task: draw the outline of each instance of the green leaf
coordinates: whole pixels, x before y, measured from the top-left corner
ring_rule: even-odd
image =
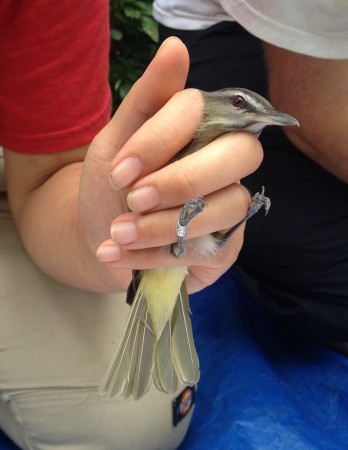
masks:
[[[121,41],[123,37],[123,34],[121,30],[112,28],[114,29],[112,29],[110,30],[111,38],[116,41]]]
[[[152,16],[152,2],[139,0],[140,1],[134,1],[134,5],[136,5],[137,9],[139,9],[141,12],[150,17]]]
[[[140,19],[141,17],[141,13],[140,11],[135,9],[132,7],[125,7],[124,9],[124,13],[126,16],[127,17],[131,19]]]
[[[111,38],[110,61],[110,69],[109,78],[112,89],[113,97],[113,109],[116,110],[118,106],[136,80],[143,72],[156,51],[158,38],[158,28],[157,24],[152,17],[152,0],[109,0],[110,8],[110,26]]]
[[[119,90],[122,83],[122,79],[117,79],[117,80],[114,85],[114,90],[117,91]]]
[[[158,42],[159,38],[158,29],[158,25],[152,18],[144,16],[141,19],[141,23],[142,29],[154,42]]]
[[[127,84],[125,84],[121,86],[119,90],[119,93],[122,100],[124,99],[130,90],[131,89],[131,85]]]

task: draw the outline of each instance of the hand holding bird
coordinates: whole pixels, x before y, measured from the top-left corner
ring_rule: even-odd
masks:
[[[100,394],[112,398],[122,393],[126,398],[131,395],[136,399],[141,398],[148,390],[152,381],[158,389],[167,393],[176,391],[179,383],[193,385],[199,381],[199,363],[193,339],[188,299],[185,283],[188,268],[184,265],[175,267],[138,270],[133,271],[133,280],[128,290],[127,302],[132,305],[125,331],[118,349],[100,386]],[[276,111],[269,102],[259,95],[246,89],[230,88],[210,93],[202,92],[204,103],[204,113],[200,124],[191,142],[175,156],[171,162],[184,158],[208,145],[223,134],[238,131],[248,131],[258,137],[264,127],[268,125],[298,125],[297,120],[286,114]],[[208,255],[223,247],[234,232],[263,206],[268,212],[270,201],[264,194],[264,187],[261,193],[255,194],[245,217],[227,231],[211,233],[188,241],[184,244],[184,239],[189,222],[204,210],[206,204],[202,197],[191,199],[182,208],[177,228],[178,242],[171,245],[171,253],[178,258],[182,256],[185,250],[202,255]]]

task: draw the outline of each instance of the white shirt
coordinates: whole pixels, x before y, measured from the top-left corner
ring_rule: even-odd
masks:
[[[348,59],[348,0],[155,0],[153,9],[156,20],[170,28],[186,30],[204,29],[218,22],[226,20],[238,22],[248,31],[260,39],[275,45],[295,52],[317,57],[331,59]]]

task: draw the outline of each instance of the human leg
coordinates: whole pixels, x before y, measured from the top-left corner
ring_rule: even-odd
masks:
[[[100,295],[77,290],[59,284],[42,273],[31,261],[25,252],[15,230],[4,196],[0,208],[0,303],[1,307],[0,346],[0,427],[24,450],[48,450],[53,448],[90,450],[161,449],[175,449],[185,435],[190,419],[190,413],[174,428],[173,424],[172,403],[177,394],[170,396],[151,389],[148,395],[138,402],[122,398],[111,401],[99,397],[98,386],[121,335],[129,310],[125,302],[125,295]]]

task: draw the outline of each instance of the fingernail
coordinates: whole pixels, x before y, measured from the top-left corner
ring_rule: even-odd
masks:
[[[99,247],[97,251],[97,257],[99,261],[104,262],[118,262],[121,258],[121,252],[119,247],[117,246],[105,245],[100,247]]]
[[[133,182],[141,174],[142,168],[140,162],[137,158],[133,157],[128,157],[121,161],[112,171],[109,176],[111,185],[115,189],[121,189],[127,186]]]
[[[160,199],[157,190],[151,186],[140,188],[128,194],[127,199],[128,207],[134,212],[144,212],[153,208],[159,205]]]
[[[119,244],[128,244],[133,242],[136,241],[137,237],[137,232],[136,225],[132,222],[124,222],[122,223],[117,223],[112,225],[111,230],[111,234],[113,241],[118,243]]]

